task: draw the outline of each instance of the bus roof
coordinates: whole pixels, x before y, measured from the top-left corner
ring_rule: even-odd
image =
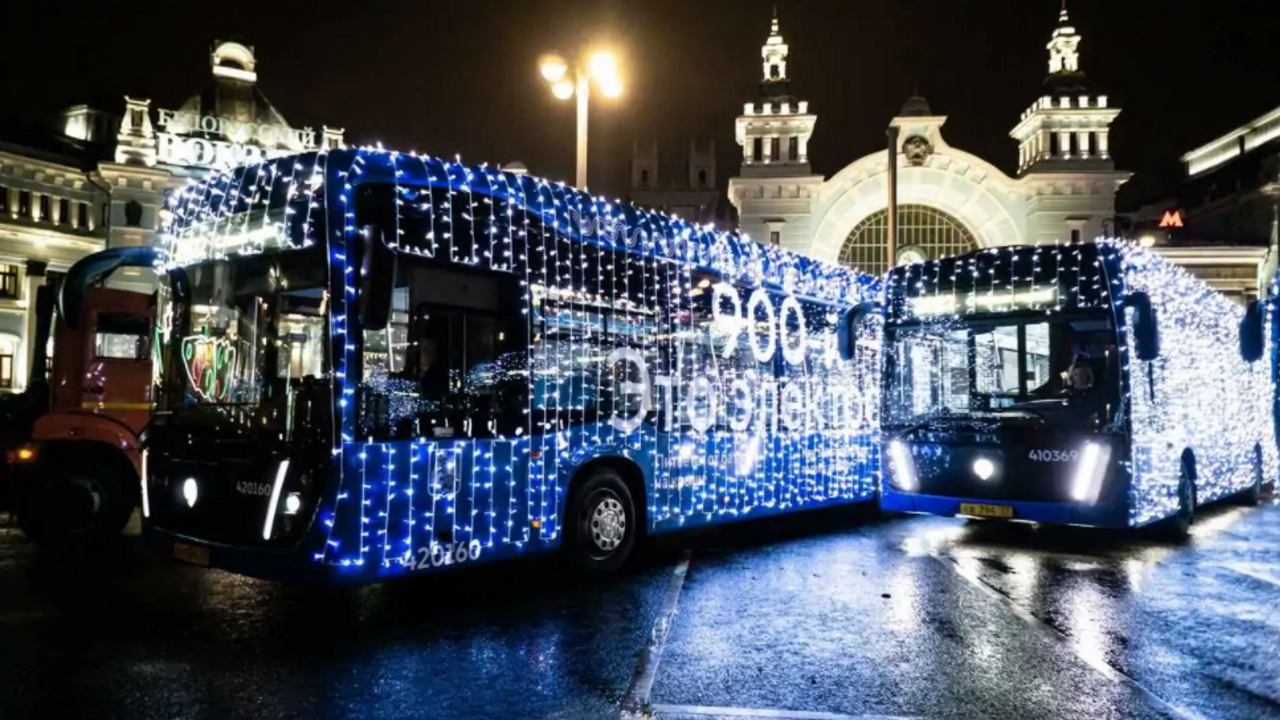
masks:
[[[879,298],[879,278],[771,246],[619,201],[611,201],[570,186],[523,174],[431,156],[365,148],[310,151],[231,170],[201,182],[194,183],[169,199],[170,219],[164,231],[175,264],[185,264],[233,253],[247,254],[271,247],[296,247],[319,243],[327,227],[331,237],[354,231],[354,207],[345,207],[353,190],[361,184],[388,183],[403,188],[446,188],[467,193],[471,198],[506,201],[538,214],[562,234],[582,241],[657,258],[688,263],[717,273],[729,281],[768,286],[829,302],[853,305]],[[324,213],[331,201],[344,204],[338,216]],[[344,217],[343,227],[330,227],[332,217]]]
[[[994,247],[955,256],[893,268],[886,278],[887,321],[895,323],[956,315],[998,314],[1013,311],[1062,311],[1111,308],[1134,289],[1144,289],[1153,281],[1212,299],[1205,302],[1231,302],[1184,269],[1161,256],[1134,243],[1118,239],[1100,239],[1095,242]]]
[[[1119,245],[1101,242],[1035,246],[1031,245],[985,248],[964,254],[893,268],[886,279],[887,317],[888,322],[905,322],[949,316],[1002,314],[1014,311],[1059,311],[1110,307],[1113,295],[1109,276],[1118,272]]]

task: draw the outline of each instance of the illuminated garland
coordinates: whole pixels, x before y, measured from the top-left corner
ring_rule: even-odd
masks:
[[[873,498],[878,476],[879,339],[877,322],[868,321],[852,362],[839,357],[836,328],[844,310],[879,298],[879,284],[869,276],[531,177],[414,154],[343,150],[299,155],[228,173],[175,195],[167,235],[172,262],[182,264],[269,249],[326,244],[331,262],[329,309],[339,434],[333,452],[342,487],[318,512],[327,540],[314,559],[342,566],[374,566],[379,574],[514,553],[529,545],[555,545],[563,534],[560,525],[572,470],[599,454],[628,456],[651,476],[645,506],[649,527],[664,530],[745,516]],[[531,380],[524,424],[503,437],[372,441],[357,424],[356,398],[361,385],[390,399],[389,416],[410,417],[416,397],[374,357],[356,358],[360,343],[346,334],[357,287],[347,242],[355,233],[354,190],[362,183],[394,183],[399,222],[393,242],[401,252],[514,274],[525,289],[523,315],[529,319],[528,358],[505,358],[472,374],[524,373]],[[604,396],[614,399],[600,418],[588,418],[581,410]],[[609,377],[620,367],[627,377]]]
[[[1180,267],[1132,244],[1111,245],[1120,254],[1125,272],[1114,284],[1125,293],[1145,291],[1158,309],[1162,353],[1153,363],[1137,361],[1131,337],[1124,355],[1131,382],[1134,479],[1131,489],[1130,522],[1136,525],[1170,515],[1177,511],[1183,447],[1194,452],[1197,501],[1204,504],[1251,487],[1257,476],[1257,454],[1261,453],[1263,480],[1276,477],[1278,462],[1272,417],[1272,388],[1269,368],[1265,362],[1246,363],[1239,354],[1239,329],[1244,310]],[[1155,394],[1151,395],[1145,376],[1147,364],[1152,366]]]
[[[1038,310],[1049,316],[1067,310],[1109,307],[1119,319],[1122,381],[1129,398],[1126,420],[1131,433],[1131,460],[1121,464],[1131,477],[1128,500],[1130,525],[1142,525],[1177,513],[1183,451],[1188,448],[1194,457],[1198,503],[1210,502],[1250,487],[1256,478],[1260,451],[1263,478],[1274,478],[1279,467],[1272,418],[1270,369],[1265,362],[1244,363],[1237,349],[1241,308],[1177,265],[1131,243],[1103,240],[1097,243],[986,249],[961,258],[951,258],[914,265],[889,275],[887,318],[894,323],[919,319],[940,330],[965,327],[963,320],[971,312]],[[1136,361],[1131,311],[1125,301],[1135,292],[1146,292],[1157,312],[1162,352],[1153,362]],[[930,395],[913,389],[908,415],[937,415],[945,406],[916,406]],[[942,367],[919,380],[924,387],[946,387]],[[997,429],[993,420],[985,429]]]

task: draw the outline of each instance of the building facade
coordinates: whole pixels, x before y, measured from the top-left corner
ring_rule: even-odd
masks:
[[[1172,259],[1183,264],[1222,291],[1246,301],[1263,293],[1275,271],[1280,250],[1280,108],[1275,109],[1181,156],[1183,175],[1176,185],[1128,213],[1135,234]]]
[[[727,230],[733,229],[736,224],[725,194],[717,179],[716,147],[714,141],[701,148],[696,140],[691,140],[683,167],[676,173],[666,171],[666,164],[661,159],[657,140],[644,147],[637,141],[633,143],[629,197],[630,201],[650,209],[671,214],[694,223],[714,225]]]
[[[98,171],[92,150],[72,140],[63,141],[28,128],[12,128],[0,142],[0,392],[21,391],[30,372],[30,359],[25,339],[34,333],[33,299],[37,290],[51,276],[65,271],[76,259],[107,246],[111,188]]]
[[[136,246],[148,243],[160,225],[168,193],[221,168],[308,149],[342,147],[342,129],[293,128],[257,87],[257,61],[252,47],[236,42],[217,42],[210,53],[211,79],[209,85],[177,109],[153,108],[150,100],[124,97],[121,111],[82,105],[64,110],[54,128],[0,128],[0,393],[23,390],[37,355],[27,341],[35,327],[34,299],[37,289],[83,256],[108,247]],[[136,270],[115,283],[147,289],[152,282]]]
[[[933,112],[925,98],[912,96],[889,124],[897,130],[899,228],[896,258],[887,258],[888,149],[859,158],[828,179],[810,172],[808,145],[818,118],[809,103],[791,94],[786,62],[788,53],[776,15],[762,51],[763,69],[760,98],[746,105],[736,122],[736,138],[743,151],[741,173],[729,181],[729,196],[738,211],[742,230],[753,238],[872,273],[883,273],[890,264],[949,255],[984,247],[1091,239],[1107,232],[1114,217],[1115,192],[1131,175],[1113,168],[1108,129],[1120,112],[1105,95],[1090,94],[1085,88],[1079,50],[1081,36],[1071,24],[1065,6],[1047,47],[1049,58],[1045,90],[1017,120],[1009,135],[1018,143],[1018,174],[1012,178],[984,159],[949,145],[942,134],[947,117]]]

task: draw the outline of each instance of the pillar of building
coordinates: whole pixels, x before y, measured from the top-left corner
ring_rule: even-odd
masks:
[[[36,331],[38,322],[36,296],[39,289],[46,283],[47,263],[35,260],[28,260],[26,264],[24,297],[27,304],[25,330],[20,360],[20,366],[15,374],[15,386],[21,384],[24,388],[37,358],[43,358],[46,348],[35,348]]]

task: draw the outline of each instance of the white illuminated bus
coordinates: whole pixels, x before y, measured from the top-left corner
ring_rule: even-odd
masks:
[[[1277,453],[1269,403],[1271,378],[1266,367],[1243,359],[1236,339],[1243,309],[1180,268],[1132,244],[1105,241],[1097,243],[988,249],[956,257],[895,268],[887,279],[882,429],[887,468],[882,507],[912,512],[1105,527],[1139,527],[1166,520],[1174,533],[1186,533],[1198,506],[1233,495],[1255,498],[1262,479],[1276,477]]]

